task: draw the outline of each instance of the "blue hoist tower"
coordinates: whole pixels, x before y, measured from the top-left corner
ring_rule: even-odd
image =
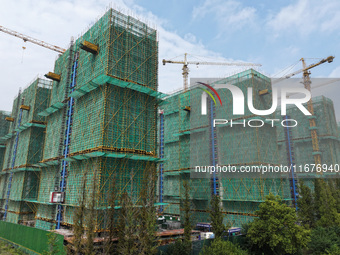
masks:
[[[163,110],[160,110],[159,115],[160,113],[160,133],[159,152],[159,157],[161,160],[164,159],[164,114]],[[159,202],[162,203],[163,203],[163,177],[164,165],[163,161],[160,162],[159,173]],[[163,211],[163,207],[161,204],[159,211],[161,214]]]
[[[13,175],[13,171],[12,171],[15,165],[16,156],[17,154],[17,150],[19,138],[19,134],[20,130],[19,130],[21,123],[23,111],[28,109],[30,108],[24,107],[24,97],[21,100],[20,98],[21,93],[19,91],[18,102],[22,101],[21,102],[19,114],[19,118],[17,124],[16,134],[14,146],[12,159],[11,161],[10,174],[8,182],[6,198],[5,206],[5,210],[3,218],[4,222],[5,221],[7,217],[8,207],[9,199],[11,191],[11,187]]]
[[[295,171],[294,166],[295,168],[295,163],[294,150],[292,133],[291,128],[288,127],[288,125],[284,127],[285,139],[286,147],[287,159],[288,163],[291,170],[289,175],[290,189],[291,197],[293,205],[294,206],[297,211],[298,209],[297,205],[298,191],[298,182]],[[290,117],[286,115],[282,118],[286,121],[290,119]]]
[[[216,127],[214,127],[214,119],[216,114],[215,110],[215,106],[213,100],[210,100],[210,110],[209,114],[210,126],[210,148],[211,154],[210,152],[211,160],[211,165],[216,167],[217,161],[218,163],[217,144],[217,136]],[[211,194],[214,195],[219,195],[219,183],[217,175],[216,177],[216,172],[214,171],[213,175],[210,181],[211,185]]]
[[[65,192],[66,186],[66,181],[68,170],[69,163],[66,160],[70,152],[70,148],[72,129],[73,120],[74,106],[74,97],[69,97],[67,101],[66,123],[65,134],[63,144],[63,159],[61,163],[61,170],[60,175],[59,190],[62,194],[63,197]],[[71,42],[70,53],[70,58],[73,59],[72,64],[71,74],[71,78],[69,87],[68,92],[70,95],[74,91],[76,84],[77,71],[79,52],[76,52],[73,57],[73,45]],[[63,208],[62,203],[59,203],[57,207],[57,224],[56,229],[60,229],[61,223],[62,222]]]

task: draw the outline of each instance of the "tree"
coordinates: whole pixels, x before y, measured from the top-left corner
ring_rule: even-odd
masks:
[[[83,249],[82,250],[83,242],[82,238],[84,233],[84,223],[83,225],[86,200],[86,184],[87,174],[85,171],[82,178],[82,187],[80,196],[78,200],[79,206],[75,209],[74,220],[73,230],[74,234],[73,241],[73,249],[76,255],[77,254],[81,254]]]
[[[44,255],[51,255],[58,254],[60,252],[59,248],[57,244],[58,239],[58,235],[57,234],[53,232],[55,228],[54,226],[52,230],[52,231],[47,234],[48,242],[48,251],[44,251],[43,254]]]
[[[210,218],[211,223],[213,231],[215,235],[215,239],[217,237],[223,237],[224,234],[228,234],[224,232],[227,231],[229,227],[225,226],[223,223],[223,216],[221,206],[221,200],[219,196],[217,195],[212,195],[211,203]]]
[[[136,254],[138,250],[138,245],[136,236],[138,225],[137,219],[138,217],[138,212],[136,208],[133,204],[131,197],[125,192],[121,196],[120,210],[118,222],[118,244],[117,248],[118,254],[125,255],[132,254]]]
[[[325,255],[340,255],[340,247],[337,245],[333,245],[328,249],[326,249],[326,253],[322,254]]]
[[[170,255],[183,255],[188,254],[186,250],[187,250],[187,244],[183,241],[181,239],[177,239],[175,243],[170,244],[167,249],[165,254]],[[190,252],[189,254],[191,254]]]
[[[317,227],[311,231],[311,239],[312,241],[308,244],[309,252],[313,254],[327,254],[326,251],[330,251],[336,248],[332,246],[336,246],[340,247],[340,228],[338,227],[322,228],[324,227]]]
[[[141,193],[141,207],[140,220],[139,227],[140,225],[139,235],[139,239],[140,245],[139,250],[139,254],[151,255],[157,253],[157,240],[155,232],[156,230],[156,211],[154,205],[155,200],[156,178],[156,169],[155,165],[152,165],[144,171]]]
[[[94,245],[93,247],[94,235],[95,226],[96,212],[95,207],[97,199],[96,185],[97,181],[96,175],[96,171],[94,171],[94,175],[92,179],[93,182],[92,187],[92,191],[91,198],[88,211],[86,222],[87,229],[86,234],[85,251],[85,255],[90,255],[94,254]]]
[[[303,227],[296,224],[297,218],[294,208],[289,207],[281,201],[280,197],[270,194],[266,199],[264,203],[260,204],[259,210],[254,213],[258,216],[250,225],[247,236],[252,244],[257,246],[263,254],[294,254],[309,243],[310,239],[310,230],[308,230]]]
[[[336,225],[336,226],[340,226],[340,215],[337,210],[337,206],[329,185],[322,179],[316,179],[315,182],[315,202],[318,219],[317,221],[317,225],[320,226],[324,227],[328,227]]]
[[[316,220],[320,219],[321,216],[320,215],[319,209],[321,205],[322,202],[320,196],[322,192],[322,188],[323,190],[321,179],[317,178],[315,178],[314,181],[314,205],[315,209]]]
[[[107,254],[113,254],[115,253],[115,249],[114,245],[113,238],[117,235],[115,225],[116,227],[116,223],[115,219],[117,214],[115,209],[117,196],[116,183],[116,175],[113,175],[111,184],[109,188],[108,197],[108,206],[109,208],[107,209],[108,215],[107,220],[108,218],[107,225],[108,235],[106,240],[105,242],[104,253]]]
[[[213,240],[213,242],[209,245],[211,246],[205,246],[201,252],[200,251],[200,255],[247,255],[248,253],[240,248],[238,245],[236,245],[229,241],[224,241],[220,238],[218,237]]]
[[[330,189],[335,200],[337,212],[340,213],[340,179],[338,174],[334,179],[329,180],[328,185],[329,183]]]
[[[191,212],[190,193],[190,189],[189,182],[186,180],[183,181],[184,194],[184,198],[182,204],[183,208],[182,209],[184,212],[183,222],[184,226],[184,244],[186,247],[185,252],[186,250],[186,254],[190,254],[191,252],[191,233],[192,229],[191,216]]]
[[[311,189],[307,186],[305,185],[303,181],[299,181],[299,193],[300,197],[297,201],[298,207],[298,218],[302,225],[308,228],[311,228],[315,226],[315,213],[314,198]]]
[[[248,238],[248,231],[250,227],[250,223],[244,223],[241,230],[242,234],[246,237],[244,240],[243,245],[242,243],[242,248],[249,251],[252,254],[262,254],[261,249],[260,249],[255,245],[251,242],[250,238]]]

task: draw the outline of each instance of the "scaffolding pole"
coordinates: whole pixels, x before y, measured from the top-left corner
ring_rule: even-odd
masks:
[[[11,170],[14,168],[15,164],[17,149],[19,137],[20,130],[19,129],[21,122],[23,110],[24,109],[20,108],[19,118],[17,126],[17,129],[14,148],[12,161],[11,166]],[[6,197],[5,210],[3,218],[4,221],[6,221],[7,216],[8,206],[11,189],[11,184],[13,176],[13,170],[10,174],[10,176],[8,182],[8,187]],[[22,98],[21,101],[21,105],[25,104],[24,103],[24,98]],[[17,99],[20,100],[20,98]]]

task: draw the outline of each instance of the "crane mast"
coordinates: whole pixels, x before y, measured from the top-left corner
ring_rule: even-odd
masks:
[[[199,66],[197,65],[218,65],[223,66],[221,65],[230,66],[261,66],[261,64],[246,63],[238,62],[229,62],[231,63],[225,62],[216,62],[198,61],[200,62],[194,61],[188,61],[187,58],[187,53],[184,54],[184,59],[183,61],[179,61],[167,60],[163,59],[163,65],[167,64],[165,63],[177,64],[181,64],[183,65],[182,69],[183,81],[184,91],[187,91],[188,87],[188,80],[189,70],[188,65],[191,64]]]
[[[1,31],[10,35],[20,38],[24,40],[24,42],[28,41],[35,44],[60,53],[64,53],[66,50],[58,46],[50,44],[45,42],[31,37],[20,33],[10,29],[0,26],[0,31]]]
[[[185,53],[184,57],[184,61],[182,70],[184,88],[185,92],[188,88],[188,77],[189,71],[187,59],[187,53]],[[164,59],[163,61],[163,65],[165,65]]]
[[[330,56],[326,58],[325,58],[314,64],[307,66],[304,58],[300,59],[302,63],[303,68],[299,70],[289,74],[273,82],[272,84],[279,82],[282,80],[290,78],[293,76],[302,72],[303,74],[303,82],[304,86],[307,90],[311,91],[311,87],[310,72],[309,70],[322,64],[327,62],[329,63],[333,62],[334,56]],[[321,154],[319,150],[318,133],[317,135],[316,123],[314,114],[314,110],[312,100],[311,98],[307,103],[307,107],[309,112],[312,114],[309,119],[310,128],[312,143],[314,161],[316,166],[321,164]]]
[[[309,117],[309,122],[312,141],[313,154],[314,160],[316,166],[321,165],[321,154],[319,150],[318,134],[317,134],[315,118],[314,113],[314,109],[312,101],[312,99],[311,99],[307,102],[307,106],[308,110],[312,115],[310,119]],[[321,64],[327,62],[325,61],[321,61],[318,63],[310,66],[308,69],[304,59],[305,58],[301,58],[302,63],[303,67],[303,82],[304,86],[307,90],[311,91],[311,86],[310,73],[309,69],[310,69]],[[330,63],[333,61],[334,57],[331,56],[327,58],[329,59],[328,63]]]

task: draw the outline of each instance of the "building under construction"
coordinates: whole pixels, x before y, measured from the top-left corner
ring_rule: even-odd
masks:
[[[202,90],[197,87],[167,95],[158,92],[158,44],[156,30],[133,18],[111,9],[86,32],[76,40],[71,42],[69,49],[56,59],[54,70],[45,75],[49,80],[37,78],[14,99],[12,113],[0,112],[0,199],[1,217],[8,222],[30,224],[42,229],[69,227],[73,225],[74,216],[81,194],[85,194],[85,200],[90,201],[92,196],[97,195],[96,204],[95,230],[99,232],[106,228],[106,212],[114,180],[118,196],[127,191],[134,203],[139,203],[141,186],[145,172],[158,172],[158,195],[160,212],[179,216],[184,180],[188,180],[191,187],[191,195],[193,222],[208,222],[211,194],[217,194],[221,196],[225,220],[236,226],[252,220],[259,205],[270,192],[291,204],[295,204],[297,193],[296,189],[297,177],[289,175],[278,178],[232,178],[225,175],[216,175],[203,178],[189,178],[194,165],[231,165],[238,168],[243,165],[283,164],[312,163],[315,155],[321,155],[322,163],[335,164],[340,161],[339,133],[331,100],[323,97],[313,99],[315,122],[320,146],[320,151],[312,150],[309,119],[294,108],[290,108],[288,114],[299,121],[299,127],[286,129],[280,126],[273,128],[267,124],[258,128],[231,126],[216,127],[212,125],[214,118],[244,120],[255,117],[247,108],[243,116],[231,115],[232,97],[226,90],[220,93],[223,104],[216,106],[208,99],[207,115],[200,115]],[[267,91],[267,93],[254,93],[253,102],[257,109],[268,109],[271,105],[271,79],[251,69],[224,79],[216,80],[211,85],[230,83],[246,92],[248,87],[253,87],[255,91]],[[287,134],[292,138],[287,144]]]
[[[31,222],[36,228],[51,229],[54,224],[58,228],[72,225],[75,209],[79,204],[79,198],[85,187],[86,199],[96,194],[96,230],[100,232],[105,226],[105,209],[107,205],[113,177],[119,194],[127,192],[137,204],[144,171],[156,171],[158,158],[157,153],[157,106],[162,94],[158,92],[158,44],[156,30],[131,17],[111,9],[86,32],[71,44],[69,49],[56,60],[54,69],[45,76],[54,82],[38,78],[15,98],[11,116],[5,113],[1,114],[1,130],[2,138],[0,152],[2,168],[0,187],[2,216],[7,221],[17,223]],[[5,116],[9,122],[4,121]]]
[[[191,188],[190,192],[193,218],[194,222],[209,222],[209,211],[212,194],[218,194],[221,198],[225,222],[238,227],[256,217],[255,211],[269,193],[279,196],[290,205],[296,206],[295,202],[298,197],[298,185],[299,177],[305,178],[306,185],[312,185],[312,175],[306,176],[288,173],[268,178],[260,175],[250,177],[246,174],[240,176],[221,174],[192,177],[196,166],[233,166],[239,171],[240,166],[281,165],[287,166],[294,165],[314,164],[314,155],[321,155],[322,163],[333,166],[339,163],[340,157],[340,146],[337,126],[333,104],[331,100],[324,97],[313,98],[314,116],[306,116],[296,107],[289,107],[286,114],[298,122],[298,127],[286,128],[276,124],[273,128],[270,122],[266,122],[265,118],[282,120],[279,110],[269,116],[254,116],[246,106],[244,115],[237,116],[232,114],[233,104],[232,95],[229,90],[218,90],[223,104],[215,106],[213,99],[207,102],[207,115],[201,115],[201,100],[202,90],[196,85],[198,81],[210,82],[211,86],[228,83],[238,87],[247,95],[247,88],[252,86],[253,90],[258,92],[253,94],[253,104],[256,109],[269,109],[272,104],[271,79],[254,70],[250,69],[224,79],[192,79],[192,85],[189,91],[182,90],[168,96],[161,106],[161,123],[163,138],[161,138],[165,160],[161,167],[163,174],[160,185],[160,191],[163,195],[163,201],[168,204],[164,209],[165,213],[177,215],[181,215],[180,202],[183,197],[183,181],[188,180]],[[255,128],[238,124],[233,126],[229,124],[213,127],[213,119],[226,119],[241,123],[255,118],[264,120],[264,126]],[[311,129],[318,131],[319,151],[313,150],[311,133]],[[310,128],[309,118],[315,118],[317,126]]]

